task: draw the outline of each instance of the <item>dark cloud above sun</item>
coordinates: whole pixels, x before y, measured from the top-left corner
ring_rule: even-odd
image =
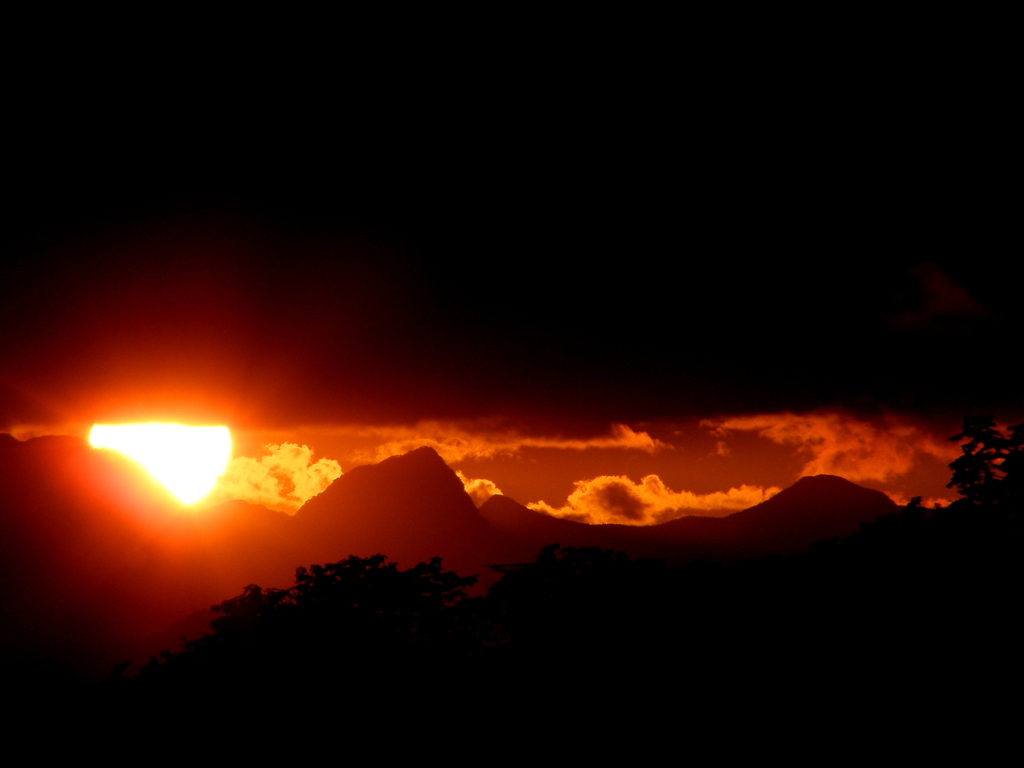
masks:
[[[1019,405],[1020,392],[1007,377],[956,376],[955,359],[999,360],[1021,311],[990,286],[983,270],[958,258],[917,263],[900,253],[889,259],[854,254],[837,238],[787,259],[768,256],[750,236],[725,245],[708,242],[706,228],[672,234],[664,222],[631,238],[623,231],[576,231],[571,220],[510,234],[501,217],[417,233],[360,231],[319,219],[301,226],[246,214],[194,211],[115,220],[60,238],[47,237],[19,251],[5,283],[19,286],[3,303],[3,415],[9,426],[20,422],[207,414],[254,427],[306,423],[414,423],[427,419],[491,418],[585,433],[647,419],[808,410],[821,407],[945,411]]]
[[[132,131],[107,131],[115,117],[100,115],[62,142],[26,123],[6,176],[16,197],[6,209],[0,349],[0,420],[6,425],[145,418],[201,418],[261,429],[308,423],[412,425],[428,420],[496,420],[529,433],[592,438],[616,423],[842,409],[868,415],[887,411],[953,414],[1021,408],[1021,390],[1011,377],[964,372],[1002,366],[1023,321],[1014,289],[1020,272],[1004,258],[1010,222],[1005,201],[985,176],[996,163],[959,162],[955,142],[939,142],[944,123],[913,133],[917,118],[903,109],[886,116],[894,135],[869,131],[872,102],[862,103],[856,121],[806,122],[828,108],[789,99],[772,107],[776,120],[755,120],[720,101],[676,127],[664,106],[669,83],[656,78],[631,94],[628,121],[588,89],[571,102],[553,97],[541,122],[521,103],[515,117],[460,107],[445,120],[337,118],[324,111],[269,112],[260,120],[137,120]],[[942,165],[926,149],[942,145]]]

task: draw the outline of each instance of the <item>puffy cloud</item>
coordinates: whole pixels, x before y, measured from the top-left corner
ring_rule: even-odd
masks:
[[[412,427],[368,428],[362,430],[366,436],[378,435],[381,442],[375,449],[363,452],[353,457],[354,461],[365,463],[378,462],[391,456],[403,454],[420,447],[430,446],[448,463],[456,463],[464,460],[510,456],[525,448],[543,448],[580,451],[592,449],[616,449],[637,450],[651,454],[673,446],[653,438],[646,432],[638,432],[623,424],[612,424],[608,435],[582,439],[551,437],[523,436],[513,430],[493,431],[438,422],[425,422]]]
[[[780,492],[778,487],[764,488],[744,485],[721,492],[698,494],[687,491],[675,492],[668,488],[658,476],[651,474],[635,484],[626,476],[603,476],[577,482],[564,507],[556,508],[543,501],[527,504],[530,508],[553,516],[590,524],[614,523],[640,526],[657,524],[688,515],[723,516],[755,505]]]
[[[725,437],[731,431],[752,431],[778,444],[795,446],[808,456],[800,475],[835,474],[854,482],[871,480],[884,482],[907,473],[923,455],[929,455],[944,461],[950,461],[958,455],[957,449],[945,440],[937,439],[917,427],[894,418],[887,418],[875,422],[863,421],[841,413],[796,414],[782,413],[732,418],[717,422],[705,421],[701,425],[711,428],[715,435]]]
[[[312,449],[305,445],[283,443],[279,445],[267,445],[265,449],[269,454],[259,458],[239,457],[231,460],[215,486],[211,501],[239,499],[293,515],[306,501],[324,490],[343,473],[337,461],[324,458],[312,462]]]
[[[474,479],[468,478],[460,471],[456,471],[456,474],[463,484],[467,493],[472,499],[478,509],[487,499],[494,495],[503,495],[501,490],[497,487],[495,483],[487,479]]]

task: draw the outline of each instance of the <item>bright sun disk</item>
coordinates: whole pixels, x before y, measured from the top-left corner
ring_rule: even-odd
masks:
[[[89,442],[93,447],[117,450],[143,465],[153,477],[165,486],[183,503],[190,504],[205,496],[213,487],[219,475],[224,472],[231,453],[231,437],[227,427],[193,427],[176,424],[151,423],[120,425],[94,425],[90,431]]]

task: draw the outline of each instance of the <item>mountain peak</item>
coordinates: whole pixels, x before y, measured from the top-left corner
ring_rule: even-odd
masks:
[[[817,497],[816,500],[834,502],[839,499],[851,497],[856,497],[861,499],[874,498],[879,504],[895,506],[888,496],[879,491],[863,487],[840,476],[828,474],[801,477],[791,486],[783,490],[773,498],[784,496],[793,498],[798,497]]]
[[[422,446],[402,454],[391,456],[378,463],[381,464],[394,461],[417,462],[430,463],[447,465],[435,449],[429,446]]]
[[[846,535],[856,530],[859,523],[896,511],[897,505],[882,492],[866,488],[836,475],[823,474],[802,477],[795,483],[764,502],[725,518],[731,525],[742,524],[805,526],[807,531],[815,531],[824,536],[828,525],[839,525],[838,530],[827,535]]]
[[[493,534],[467,494],[461,481],[433,448],[422,447],[407,453],[390,457],[378,463],[356,467],[335,480],[326,490],[308,501],[296,516],[297,525],[318,542],[317,557],[330,561],[352,554],[367,556],[382,552],[409,565],[436,555],[444,557],[447,565],[477,568],[486,561],[485,552],[493,547]]]
[[[810,484],[817,485],[823,485],[827,484],[838,487],[843,485],[857,487],[862,487],[840,476],[831,474],[819,474],[817,475],[810,475],[801,477],[790,487],[794,487],[801,484],[806,485]]]

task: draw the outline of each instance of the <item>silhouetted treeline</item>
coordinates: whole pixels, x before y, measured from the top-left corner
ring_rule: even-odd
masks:
[[[324,686],[365,686],[367,695],[393,693],[396,686],[426,677],[437,683],[451,669],[473,658],[480,646],[472,609],[474,601],[466,597],[465,589],[477,579],[442,570],[439,558],[403,571],[380,555],[368,558],[349,557],[343,561],[299,569],[292,589],[264,589],[251,584],[242,594],[213,607],[219,615],[211,624],[212,634],[186,644],[179,654],[163,653],[163,663],[154,659],[142,669],[138,685],[141,689],[188,695],[199,689],[231,691],[231,695],[307,696]]]

